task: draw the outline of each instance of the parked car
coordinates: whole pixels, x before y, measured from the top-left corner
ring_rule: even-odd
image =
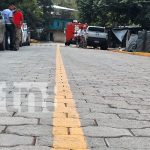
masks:
[[[21,41],[20,46],[29,46],[30,44],[30,31],[26,23],[23,23],[22,27],[21,28],[21,35],[22,33],[21,37]]]
[[[2,13],[0,10],[0,50],[5,50],[5,23],[4,19],[2,15]]]
[[[108,34],[106,32],[105,27],[93,26],[88,26],[87,31],[85,38],[87,43],[87,46],[93,46],[95,48],[99,47],[104,50],[106,50],[108,47]]]

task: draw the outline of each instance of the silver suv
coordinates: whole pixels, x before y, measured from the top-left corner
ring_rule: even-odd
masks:
[[[104,50],[106,50],[108,47],[108,34],[107,34],[105,29],[104,27],[94,26],[88,26],[86,34],[86,35],[85,39],[86,37],[87,46],[93,46],[95,48],[99,47]]]
[[[5,50],[5,23],[4,19],[2,15],[2,13],[0,10],[0,50]]]

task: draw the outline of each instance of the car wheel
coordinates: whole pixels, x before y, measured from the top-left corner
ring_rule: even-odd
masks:
[[[102,43],[101,48],[103,50],[107,50],[108,49],[108,45],[106,40],[105,42]]]
[[[4,37],[3,41],[0,45],[0,50],[5,50],[5,37]]]
[[[92,47],[95,49],[98,47],[95,45]]]

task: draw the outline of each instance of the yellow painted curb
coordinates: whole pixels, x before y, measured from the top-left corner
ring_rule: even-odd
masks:
[[[55,93],[55,111],[53,115],[53,135],[54,139],[53,144],[53,148],[50,150],[88,150],[87,144],[85,139],[83,131],[81,125],[78,112],[77,112],[75,103],[73,99],[72,93],[68,82],[67,76],[63,63],[59,46],[57,46],[56,59],[56,77],[55,82],[56,80]]]
[[[117,50],[110,50],[113,52],[121,53],[125,54],[136,55],[141,56],[150,57],[150,53],[142,52],[130,52]]]

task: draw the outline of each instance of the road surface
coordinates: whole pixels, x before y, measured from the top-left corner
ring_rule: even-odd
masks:
[[[22,47],[19,52],[9,51],[0,51],[0,136],[0,150],[88,150],[150,150],[150,58],[146,57],[123,54],[106,51],[89,49],[78,49],[74,47],[65,47],[61,44],[59,45],[51,43],[44,43],[42,44],[34,44],[29,47]]]

